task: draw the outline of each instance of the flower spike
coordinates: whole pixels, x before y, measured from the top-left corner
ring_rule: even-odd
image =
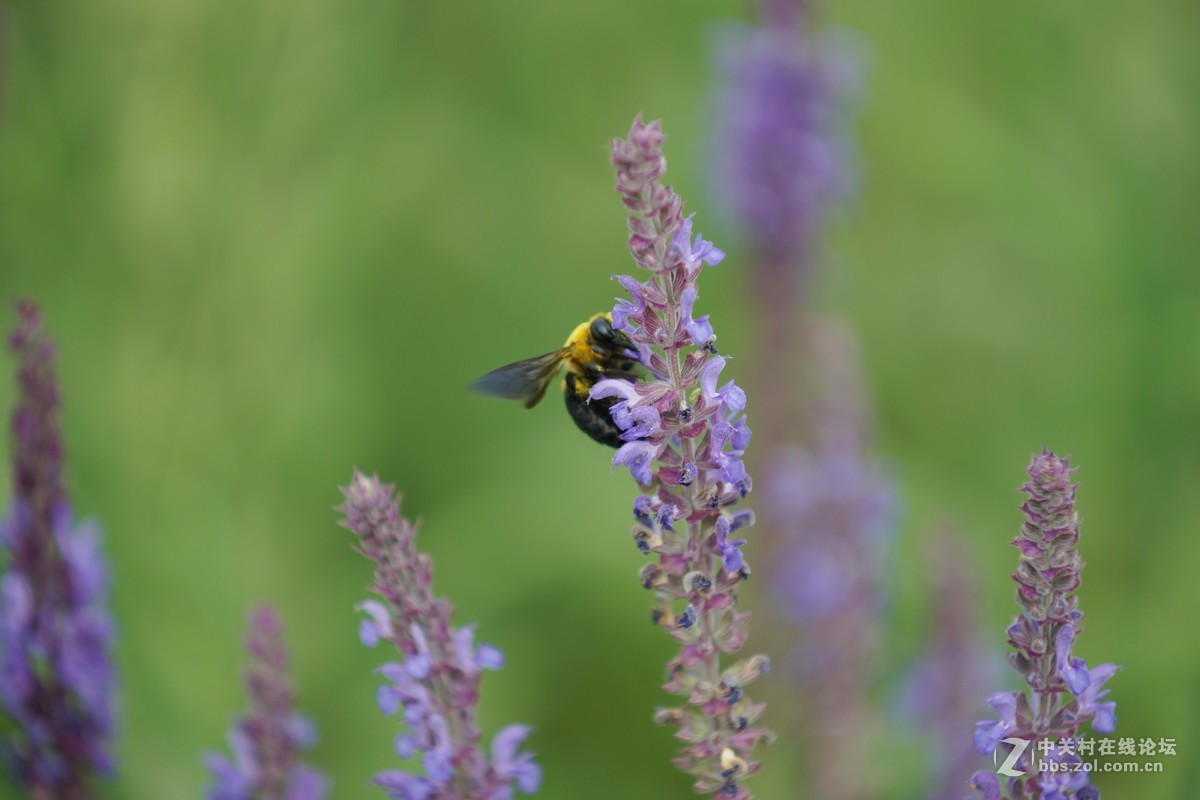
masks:
[[[515,789],[525,793],[537,792],[542,774],[531,753],[518,750],[532,729],[524,725],[508,725],[492,738],[489,758],[481,746],[482,734],[476,722],[481,672],[503,666],[501,651],[490,645],[474,643],[474,626],[453,627],[451,603],[432,594],[432,560],[414,546],[417,527],[402,517],[394,488],[356,471],[342,492],[346,500],[338,509],[344,516],[341,524],[357,535],[359,552],[375,563],[373,590],[381,599],[364,601],[358,608],[365,614],[359,629],[360,640],[370,648],[385,643],[395,648],[400,660],[383,664],[378,671],[387,681],[377,690],[377,702],[383,714],[401,714],[406,729],[395,738],[395,750],[402,759],[419,758],[423,773],[398,770],[379,772],[374,781],[393,800],[511,800]]]
[[[107,608],[108,571],[95,524],[74,522],[62,475],[63,450],[59,418],[59,395],[54,366],[54,345],[44,331],[40,311],[29,301],[18,304],[19,325],[8,341],[18,358],[18,401],[11,418],[15,448],[13,462],[13,505],[0,524],[0,548],[8,565],[0,576],[0,704],[17,728],[3,748],[17,782],[30,796],[82,800],[93,796],[93,776],[110,776],[114,680],[111,656],[114,626]]]
[[[1029,747],[1017,762],[1016,771],[1026,774],[1009,778],[1004,788],[1012,798],[1040,797],[1061,800],[1097,800],[1099,792],[1088,784],[1088,773],[1071,770],[1067,765],[1080,762],[1069,745],[1088,722],[1095,732],[1107,734],[1115,730],[1115,702],[1101,700],[1109,693],[1103,686],[1119,668],[1109,663],[1090,668],[1070,651],[1083,628],[1083,612],[1079,610],[1077,594],[1083,562],[1078,550],[1080,527],[1075,505],[1077,487],[1071,480],[1074,471],[1067,460],[1044,448],[1040,454],[1034,454],[1027,472],[1029,479],[1020,489],[1028,498],[1021,508],[1026,518],[1019,535],[1011,543],[1021,551],[1017,569],[1012,575],[1018,586],[1015,598],[1022,611],[1008,628],[1009,664],[1024,677],[1029,691],[994,693],[987,701],[998,717],[977,722],[973,740],[980,753],[989,756],[1004,739],[1017,738],[1030,741],[1050,739],[1057,741],[1041,759],[1049,768],[1044,772],[1034,769]],[[973,784],[986,800],[1002,800],[1003,794],[993,778],[973,776]]]
[[[639,115],[626,138],[611,143],[617,190],[628,212],[629,247],[636,265],[650,273],[645,282],[626,275],[618,279],[633,300],[619,299],[612,318],[649,357],[643,358],[654,379],[636,384],[614,379],[597,382],[591,396],[622,398],[612,408],[613,419],[628,437],[613,459],[613,467],[627,467],[644,489],[634,504],[634,540],[643,553],[657,555],[658,563],[642,570],[642,584],[657,594],[653,620],[680,644],[680,653],[667,664],[666,690],[685,699],[682,706],[658,710],[655,720],[676,727],[676,737],[686,743],[673,763],[695,777],[694,791],[730,800],[751,798],[742,781],[761,768],[753,756],[754,746],[772,735],[754,724],[764,709],[748,697],[745,686],[768,672],[769,661],[762,655],[724,665],[721,658],[741,650],[751,615],[736,608],[741,584],[751,572],[742,550],[753,514],[735,509],[752,487],[742,458],[752,435],[745,416],[746,394],[733,380],[720,381],[729,360],[719,355],[710,316],[693,316],[699,302],[698,279],[704,267],[720,264],[725,254],[693,231],[693,218],[682,216],[683,201],[662,181],[666,168],[660,123],[645,123]]]

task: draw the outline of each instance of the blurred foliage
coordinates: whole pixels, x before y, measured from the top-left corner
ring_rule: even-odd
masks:
[[[11,0],[7,9],[0,161],[0,298],[36,297],[60,345],[70,483],[77,512],[102,520],[115,573],[123,715],[115,798],[195,798],[206,780],[199,761],[242,706],[240,640],[247,606],[271,598],[283,612],[302,703],[323,733],[312,760],[334,778],[336,798],[376,797],[368,776],[391,765],[394,724],[374,707],[375,668],[386,655],[358,645],[354,610],[370,574],[331,511],[354,465],[398,483],[437,563],[436,585],[508,655],[507,669],[485,680],[484,721],[533,723],[547,798],[689,797],[685,779],[668,764],[674,742],[648,721],[670,642],[651,626],[635,573],[643,561],[626,535],[634,487],[550,400],[532,412],[468,394],[463,386],[490,367],[555,348],[575,322],[611,303],[610,274],[630,266],[604,145],[640,110],[666,121],[672,179],[717,244],[737,242],[706,210],[705,128],[712,23],[744,11],[713,0],[591,3],[171,0]],[[1112,684],[1123,736],[1176,737],[1180,749],[1160,776],[1100,775],[1106,796],[1184,797],[1195,782],[1200,645],[1183,624],[1200,603],[1195,527],[1200,514],[1200,334],[1197,327],[1200,92],[1199,7],[1189,2],[829,3],[827,21],[859,32],[872,60],[858,131],[863,182],[858,204],[835,226],[824,303],[847,312],[859,330],[877,404],[882,450],[898,470],[907,509],[899,540],[884,688],[919,649],[924,607],[920,543],[944,514],[971,533],[997,642],[1009,617],[1018,495],[1029,452],[1046,443],[1080,465],[1087,628],[1079,653],[1126,666]],[[728,353],[747,352],[742,252],[707,276],[704,297]],[[887,798],[920,797],[920,767],[905,724],[895,723],[876,768]],[[764,797],[787,797],[770,764],[790,757],[781,739],[755,788]]]

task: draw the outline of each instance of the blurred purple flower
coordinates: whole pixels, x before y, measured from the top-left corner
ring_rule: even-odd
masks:
[[[856,799],[871,793],[862,766],[875,735],[876,714],[870,700],[879,638],[885,562],[894,525],[892,484],[867,447],[865,398],[857,379],[858,360],[850,333],[805,311],[812,295],[821,230],[833,208],[854,186],[844,122],[858,81],[858,65],[850,39],[810,33],[805,4],[794,0],[769,0],[759,5],[761,23],[755,27],[727,25],[719,34],[713,120],[713,181],[721,210],[738,226],[750,255],[756,346],[750,351],[752,371],[764,377],[756,392],[760,410],[756,417],[767,448],[760,454],[769,610],[786,626],[772,625],[789,656],[784,669],[799,681],[781,705],[794,714],[804,785],[797,791],[832,800]]]
[[[715,94],[713,147],[717,166],[714,176],[725,211],[744,231],[757,262],[770,268],[772,290],[787,295],[794,291],[803,293],[811,276],[810,261],[820,229],[832,204],[849,193],[852,183],[847,141],[842,134],[845,109],[858,81],[856,63],[845,40],[804,35],[800,15],[791,15],[763,27],[726,26],[719,37],[717,63],[718,87]]]
[[[357,534],[359,551],[375,563],[373,591],[382,598],[359,604],[366,616],[360,624],[360,638],[369,648],[386,641],[398,650],[401,660],[383,664],[378,671],[388,681],[378,688],[377,704],[387,716],[402,712],[407,731],[396,737],[395,750],[403,760],[419,755],[424,775],[394,769],[376,774],[375,781],[394,800],[511,800],[515,789],[532,794],[540,786],[541,772],[531,753],[518,750],[532,729],[523,725],[510,725],[493,736],[490,760],[480,746],[482,735],[476,722],[481,670],[501,668],[504,659],[497,647],[474,643],[474,626],[452,627],[452,604],[432,593],[432,561],[415,547],[416,527],[400,516],[399,502],[392,487],[356,471],[347,487],[343,488],[342,525]]]
[[[976,588],[978,580],[962,536],[954,527],[944,526],[928,543],[923,565],[930,587],[930,624],[927,645],[906,678],[903,708],[914,729],[930,733],[931,790],[926,796],[934,800],[962,800],[962,778],[984,764],[975,748],[965,737],[978,713],[980,695],[1001,678],[993,649],[981,638],[979,605]],[[999,731],[996,740],[1008,735]]]
[[[1072,740],[1087,722],[1099,733],[1111,733],[1115,727],[1115,702],[1098,702],[1109,693],[1101,687],[1119,668],[1105,663],[1089,670],[1083,660],[1071,656],[1070,649],[1083,628],[1083,613],[1078,608],[1077,594],[1083,563],[1077,547],[1080,534],[1078,514],[1075,509],[1076,489],[1068,461],[1045,449],[1034,456],[1027,471],[1030,479],[1019,489],[1029,497],[1021,507],[1026,517],[1019,536],[1011,542],[1021,552],[1018,567],[1012,576],[1019,586],[1016,597],[1022,611],[1007,631],[1011,666],[1024,677],[1032,694],[1025,691],[995,694],[988,700],[999,716],[976,724],[975,744],[981,754],[990,755],[1002,738]],[[1028,774],[1008,779],[1007,790],[1013,798],[1039,797],[1045,800],[1096,800],[1100,793],[1087,784],[1087,773],[1040,772],[1033,768],[1029,748],[1015,767]],[[998,800],[998,793],[981,786],[985,800]],[[1061,759],[1077,758],[1069,753],[1055,751]]]
[[[249,615],[249,632],[245,643],[249,659],[245,680],[251,710],[234,724],[227,737],[233,758],[212,752],[204,758],[212,780],[207,793],[208,800],[322,800],[328,792],[328,785],[321,773],[299,762],[298,753],[315,744],[316,732],[312,723],[293,710],[294,694],[288,675],[288,658],[283,642],[280,622],[274,609],[264,603]]]
[[[113,772],[109,747],[113,726],[112,698],[114,683],[110,654],[115,629],[107,608],[108,574],[95,525],[85,522],[74,526],[62,475],[63,452],[59,421],[59,393],[54,371],[54,346],[44,331],[39,310],[28,301],[18,304],[18,326],[8,342],[18,358],[18,402],[12,414],[14,498],[6,519],[0,522],[0,546],[8,558],[0,583],[0,701],[16,728],[4,748],[17,782],[30,796],[74,799],[92,796],[91,777]]]
[[[814,622],[818,627],[853,603],[863,603],[866,614],[875,615],[882,602],[880,583],[891,533],[895,502],[894,491],[889,477],[852,448],[813,450],[795,446],[778,449],[776,462],[771,465],[765,503],[772,519],[788,525],[783,534],[788,544],[777,555],[769,575],[780,613],[794,623]]]
[[[715,335],[708,316],[694,317],[699,298],[697,280],[703,268],[721,263],[725,254],[693,231],[692,218],[682,216],[682,201],[662,179],[666,168],[660,124],[636,118],[627,138],[612,141],[612,162],[617,172],[616,188],[629,212],[629,246],[637,265],[651,273],[644,282],[625,275],[618,279],[633,301],[618,300],[614,315],[640,351],[653,379],[633,384],[613,378],[596,383],[592,398],[620,397],[611,414],[630,439],[613,457],[613,467],[625,466],[646,490],[634,503],[634,539],[641,551],[659,558],[642,571],[643,586],[656,592],[657,604],[653,617],[682,647],[669,664],[666,690],[687,699],[683,706],[658,710],[655,720],[677,726],[676,736],[686,744],[674,764],[695,777],[694,791],[735,800],[751,797],[741,781],[761,768],[751,755],[755,744],[771,736],[764,728],[750,727],[764,709],[746,696],[742,687],[766,672],[768,660],[758,655],[721,670],[721,655],[738,652],[746,636],[750,614],[736,610],[739,586],[749,574],[741,549],[747,540],[730,537],[734,530],[750,526],[753,515],[731,510],[752,487],[742,460],[751,435],[743,414],[747,396],[732,380],[718,387],[726,359],[716,354]]]
[[[775,440],[765,466],[763,518],[770,525],[765,543],[768,556],[765,578],[788,677],[793,680],[787,707],[796,714],[794,735],[801,742],[806,792],[830,800],[864,797],[870,791],[861,765],[876,734],[877,718],[870,691],[876,680],[885,569],[894,530],[894,490],[890,478],[856,441],[821,443],[805,447]]]

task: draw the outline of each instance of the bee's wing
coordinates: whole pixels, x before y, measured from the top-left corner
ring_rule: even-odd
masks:
[[[548,386],[569,353],[569,348],[564,348],[533,358],[516,362],[493,370],[482,376],[472,384],[472,388],[482,393],[506,399],[520,400],[526,408],[531,408],[542,399]]]

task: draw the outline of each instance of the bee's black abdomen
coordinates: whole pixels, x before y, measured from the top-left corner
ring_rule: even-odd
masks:
[[[625,443],[620,437],[622,432],[613,421],[610,415],[610,408],[618,400],[614,398],[604,398],[589,401],[586,391],[581,398],[576,383],[576,376],[568,372],[564,394],[567,410],[579,429],[595,441],[617,449]]]

